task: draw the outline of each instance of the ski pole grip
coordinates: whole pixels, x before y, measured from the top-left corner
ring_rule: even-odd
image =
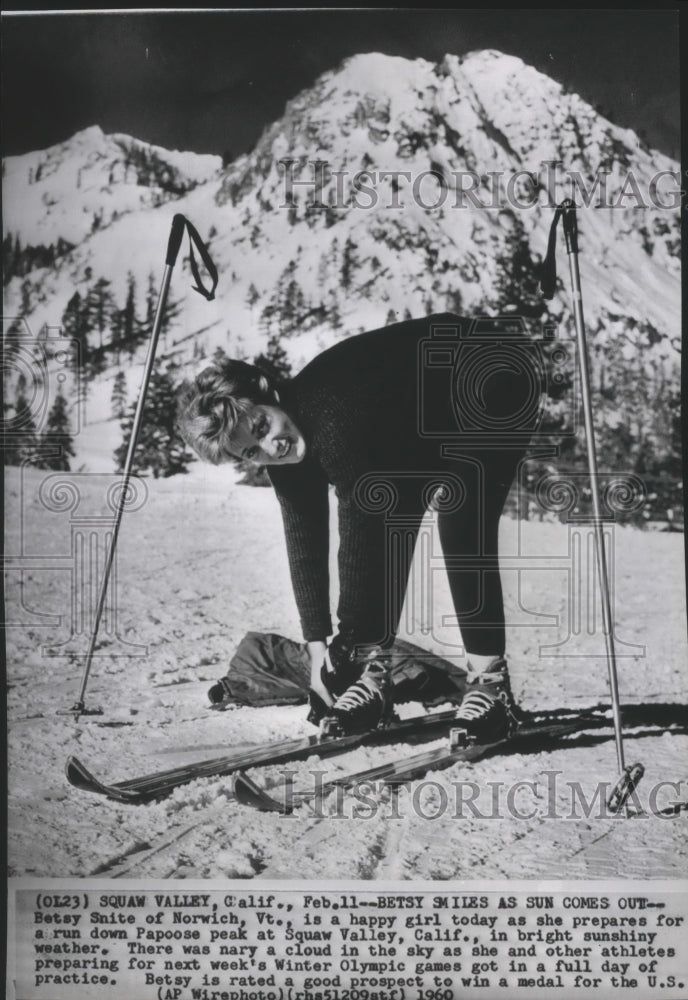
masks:
[[[173,219],[168,245],[166,259],[166,265],[171,267],[175,264],[185,230],[186,220],[182,214],[176,213]]]
[[[578,229],[575,203],[571,199],[567,199],[563,204],[563,225],[568,255],[578,253]]]

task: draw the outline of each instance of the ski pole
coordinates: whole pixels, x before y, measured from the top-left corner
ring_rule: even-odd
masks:
[[[93,627],[86,656],[81,685],[77,702],[68,711],[57,714],[73,714],[77,720],[82,714],[102,715],[102,708],[87,709],[85,703],[85,692],[89,677],[103,611],[123,513],[127,502],[135,452],[142,422],[147,391],[151,376],[173,269],[178,255],[185,229],[189,231],[190,245],[190,265],[196,284],[193,288],[209,300],[213,299],[217,281],[217,272],[205,247],[192,224],[182,214],[176,213],[173,219],[169,237],[163,278],[160,290],[140,388],[124,465],[118,500],[103,573],[100,583]],[[193,252],[194,243],[213,282],[212,288],[208,291],[201,281]]]
[[[615,813],[624,805],[645,772],[640,762],[627,767],[625,763],[612,614],[604,532],[598,485],[598,468],[594,433],[589,366],[578,258],[578,231],[575,202],[571,199],[566,199],[557,207],[550,231],[548,246],[541,284],[544,297],[549,300],[553,297],[556,277],[555,248],[557,222],[562,218],[567,251],[572,289],[573,309],[581,376],[581,387],[588,466],[592,501],[596,559],[602,605],[602,616],[618,765],[620,776],[607,801],[608,808]]]

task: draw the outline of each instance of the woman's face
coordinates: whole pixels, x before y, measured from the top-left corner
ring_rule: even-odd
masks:
[[[233,457],[249,461],[256,465],[283,465],[300,463],[305,456],[306,448],[304,438],[289,416],[279,407],[262,404],[255,404],[244,412],[229,438],[228,453]]]

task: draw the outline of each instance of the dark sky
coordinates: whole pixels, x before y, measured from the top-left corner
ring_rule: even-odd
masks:
[[[99,124],[105,132],[121,131],[164,147],[236,155],[252,147],[264,126],[281,115],[285,102],[351,53],[376,51],[437,61],[447,52],[459,54],[486,46],[519,56],[591,101],[618,124],[643,130],[650,144],[676,157],[679,151],[679,69],[678,12],[661,8],[652,10],[491,10],[480,12],[443,10],[303,11],[58,15],[4,15],[2,25],[2,143],[5,156],[41,148],[65,139],[88,125]]]

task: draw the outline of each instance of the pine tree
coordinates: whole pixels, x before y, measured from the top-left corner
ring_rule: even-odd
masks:
[[[268,339],[266,351],[261,353],[254,358],[254,364],[278,381],[283,380],[291,375],[291,366],[286,352],[282,346],[277,335],[273,335]]]
[[[300,286],[296,280],[292,278],[286,288],[283,307],[284,329],[285,334],[292,333],[298,329],[303,315],[307,310],[308,306],[305,296]]]
[[[111,396],[111,400],[113,411],[113,416],[121,421],[125,416],[125,410],[127,398],[127,392],[126,377],[124,371],[119,371],[115,377]]]
[[[166,372],[153,372],[144,406],[139,436],[133,462],[134,471],[140,474],[151,473],[154,478],[167,477],[187,471],[193,457],[176,428],[176,400],[174,378],[174,369],[171,365]],[[118,471],[122,471],[126,457],[136,407],[133,403],[126,418],[122,421],[123,441],[114,454]]]
[[[32,465],[37,464],[39,458],[38,451],[38,438],[36,432],[36,425],[24,392],[20,390],[17,394],[14,405],[14,415],[5,421],[5,431],[3,443],[4,465]]]
[[[301,319],[307,308],[306,298],[295,276],[296,264],[292,258],[288,263],[279,279],[270,303],[280,326],[282,335],[287,336],[294,332],[300,324]]]
[[[114,300],[110,288],[110,281],[101,277],[87,293],[84,308],[86,320],[90,329],[98,334],[98,347],[102,349],[104,345],[104,333],[110,330],[114,305]]]
[[[32,285],[29,279],[25,279],[21,285],[21,303],[20,307],[21,315],[25,316],[32,311],[33,305]]]
[[[3,324],[3,355],[6,364],[19,349],[19,342],[25,334],[26,329],[20,317],[16,317],[8,325],[5,332]]]
[[[165,300],[161,318],[160,332],[165,344],[167,344],[168,335],[173,322],[181,312],[181,305],[179,301],[172,298],[169,293]]]
[[[254,283],[252,281],[248,288],[247,297],[247,305],[250,310],[260,299],[260,294],[257,289]]]
[[[278,319],[276,315],[276,307],[272,304],[267,304],[261,312],[259,323],[259,330],[264,340],[268,342],[270,338],[278,333]]]
[[[335,331],[341,330],[343,324],[338,300],[335,292],[332,292],[330,296],[330,305],[327,311],[327,318],[331,328]]]
[[[152,334],[159,295],[154,276],[152,272],[148,275],[145,309],[145,318],[139,325],[137,336],[138,342],[146,342]],[[180,305],[178,301],[172,299],[168,293],[165,301],[161,318],[160,329],[160,334],[165,344],[171,323],[178,315],[180,311]]]
[[[317,284],[319,288],[324,289],[327,285],[330,266],[330,261],[327,253],[323,253],[320,258],[317,271]],[[333,243],[336,243],[336,239]]]
[[[498,268],[497,279],[495,283],[495,299],[491,306],[499,312],[512,312],[525,318],[536,319],[541,317],[546,308],[540,291],[538,268],[531,255],[529,243],[522,225],[519,220],[515,220],[514,227],[507,237],[504,252],[497,258]]]
[[[70,471],[70,464],[69,459],[75,457],[74,445],[70,430],[70,425],[67,402],[62,393],[58,392],[53,405],[49,413],[45,430],[41,437],[41,443],[50,446],[45,449],[45,455],[40,460],[41,467],[60,471]]]
[[[139,338],[139,333],[141,324],[136,315],[136,285],[135,278],[132,272],[129,272],[127,276],[127,294],[124,307],[121,311],[121,324],[122,340],[131,357],[134,355]]]
[[[155,315],[158,295],[157,294],[154,272],[149,272],[147,282],[147,286],[145,308],[145,324],[148,329],[152,329]]]
[[[79,422],[85,426],[88,424],[87,404],[90,390],[89,378],[85,372],[81,373],[77,373],[76,385],[74,394],[75,400],[75,405],[80,416]]]
[[[92,356],[89,343],[89,326],[87,313],[83,299],[77,290],[70,299],[62,316],[61,323],[64,336],[75,341],[77,350],[76,355],[78,368],[84,373],[87,369]]]
[[[341,270],[341,277],[342,287],[347,291],[351,286],[355,271],[358,265],[357,248],[351,237],[348,236],[344,246]]]
[[[121,361],[121,351],[123,344],[123,340],[124,322],[123,311],[119,309],[114,309],[111,320],[111,348],[115,359],[115,363],[119,366]]]

